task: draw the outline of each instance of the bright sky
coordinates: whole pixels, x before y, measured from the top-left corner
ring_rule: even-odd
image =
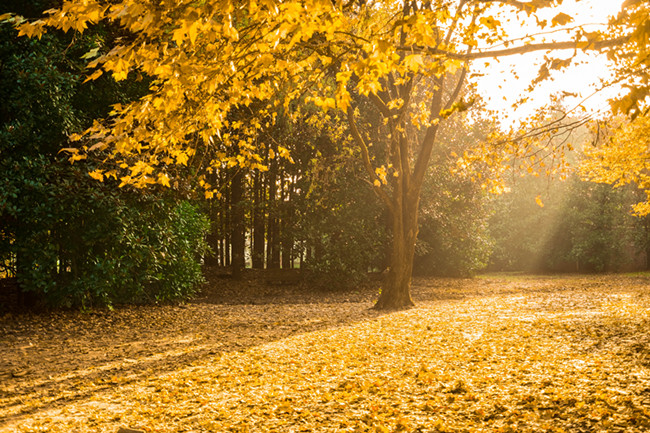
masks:
[[[594,92],[600,79],[608,76],[607,63],[603,55],[599,56],[579,54],[576,58],[585,63],[572,66],[565,70],[552,72],[552,81],[548,80],[538,85],[537,89],[529,95],[526,90],[530,83],[537,75],[544,58],[544,52],[510,56],[493,62],[486,68],[483,62],[475,62],[471,71],[486,74],[478,80],[478,91],[487,101],[488,107],[503,113],[504,124],[508,123],[531,114],[538,108],[548,103],[552,94],[564,91],[580,94],[578,98],[570,97],[565,100],[565,108],[572,108]],[[568,26],[586,24],[607,23],[608,16],[615,15],[620,11],[622,0],[566,0],[560,9],[547,10],[544,16],[550,24],[551,19],[561,11],[573,17],[575,21]],[[616,89],[609,89],[589,98],[583,105],[590,111],[604,110],[608,108],[607,98],[616,95]],[[520,36],[541,31],[535,26],[523,27],[518,23],[512,21],[510,34]],[[530,101],[513,112],[512,104],[522,96],[530,96]],[[550,54],[555,57],[568,58],[574,53],[569,50]],[[560,32],[549,36],[546,40],[560,39],[567,34]],[[513,77],[513,69],[520,78]],[[595,25],[586,28],[596,29]]]

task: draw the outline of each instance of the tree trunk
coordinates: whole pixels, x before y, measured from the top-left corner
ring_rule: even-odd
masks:
[[[232,231],[232,220],[231,203],[232,205],[230,186],[228,186],[225,196],[226,200],[224,212],[224,224],[223,228],[224,238],[223,249],[224,247],[224,266],[231,266],[231,245],[232,239],[231,235]]]
[[[231,237],[232,243],[231,270],[233,279],[240,279],[242,275],[242,271],[245,266],[245,258],[244,254],[245,246],[244,219],[244,212],[242,200],[243,196],[243,172],[238,168],[232,179],[231,186],[231,225],[232,233]]]
[[[646,216],[645,219],[645,255],[646,253],[645,262],[645,268],[646,270],[650,270],[650,216]]]
[[[221,216],[221,212],[216,200],[212,200],[209,205],[210,231],[206,237],[206,241],[212,252],[212,253],[205,258],[205,264],[208,266],[217,266],[221,264],[221,241],[219,233],[221,226],[220,222]]]
[[[281,257],[282,269],[288,269],[293,268],[293,234],[291,230],[292,226],[293,206],[292,207],[293,191],[293,184],[292,179],[287,179],[286,189],[282,184],[281,195],[282,212],[281,231],[282,235],[281,239],[282,259]]]
[[[268,218],[267,222],[268,226],[267,233],[268,233],[267,244],[267,269],[276,269],[280,268],[280,234],[278,212],[279,212],[278,191],[277,183],[279,170],[278,165],[278,158],[276,157],[270,161],[270,166],[268,178]]]
[[[390,257],[390,267],[384,279],[380,296],[373,308],[384,310],[391,310],[408,308],[414,306],[410,293],[415,245],[417,239],[418,227],[417,217],[419,199],[415,198],[408,199],[406,197],[402,200],[398,200],[400,206],[396,207],[396,212],[392,216],[392,239]]]
[[[265,237],[265,210],[264,206],[265,190],[261,172],[257,172],[254,179],[254,190],[253,195],[254,199],[253,216],[252,258],[252,267],[255,269],[264,269]]]

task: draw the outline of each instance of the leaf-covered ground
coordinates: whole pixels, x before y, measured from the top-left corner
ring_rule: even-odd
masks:
[[[8,315],[0,319],[0,431],[113,432],[124,426],[149,432],[250,431],[308,432],[314,431],[389,432],[650,432],[650,277],[597,276],[593,277],[489,277],[470,280],[427,279],[415,281],[416,308],[394,313],[369,312],[374,294],[367,289],[350,294],[318,294],[303,288],[261,288],[252,283],[233,284],[227,280],[214,280],[202,299],[184,306],[132,307],[109,312]]]

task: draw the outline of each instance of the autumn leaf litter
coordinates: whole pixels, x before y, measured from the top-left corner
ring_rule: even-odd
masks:
[[[367,292],[328,295],[321,302],[296,303],[301,293],[286,293],[265,305],[228,305],[199,302],[180,307],[135,307],[82,317],[74,313],[4,317],[0,322],[3,348],[0,392],[0,431],[97,431],[116,432],[120,426],[154,432],[231,431],[497,432],[594,432],[642,432],[650,430],[650,357],[649,280],[645,278],[603,276],[560,278],[501,278],[466,280],[416,280],[414,294],[419,301],[416,309],[384,314],[367,310],[371,303]],[[69,338],[71,352],[55,340]],[[38,327],[40,320],[51,326]]]

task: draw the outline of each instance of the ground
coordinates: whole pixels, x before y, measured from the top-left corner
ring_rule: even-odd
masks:
[[[185,305],[117,308],[113,311],[62,312],[33,315],[5,315],[0,321],[0,432],[79,431],[117,432],[121,426],[149,432],[252,431],[491,432],[649,432],[650,426],[650,276],[511,277],[494,275],[472,279],[416,279],[412,293],[418,307],[388,314],[369,310],[378,294],[370,287],[351,293],[319,293],[305,287],[279,286],[263,288],[253,281],[235,282],[213,277],[200,298]]]

